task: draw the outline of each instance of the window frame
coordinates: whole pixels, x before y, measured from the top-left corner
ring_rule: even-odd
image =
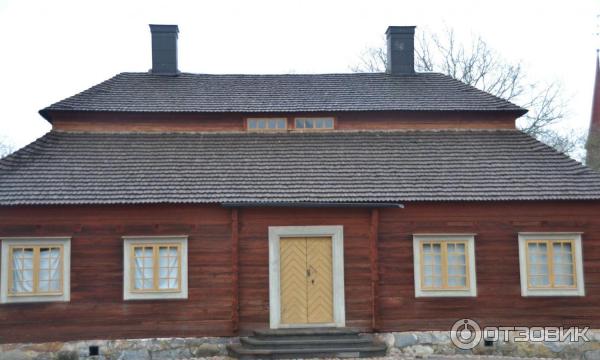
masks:
[[[0,287],[0,303],[52,302],[66,302],[70,301],[70,264],[71,250],[70,245],[71,241],[71,237],[13,237],[11,238],[1,238],[2,246]],[[35,291],[31,293],[12,293],[11,289],[13,282],[12,277],[13,263],[11,256],[15,248],[34,248],[34,289],[39,286],[39,248],[46,248],[60,247],[60,262],[59,267],[61,270],[60,291],[50,292],[45,292]],[[36,251],[38,256],[35,256]]]
[[[187,251],[188,236],[183,235],[175,236],[123,236],[123,243],[124,248],[123,267],[123,300],[170,299],[188,299],[188,266]],[[157,256],[157,249],[161,246],[177,246],[179,259],[178,264],[178,289],[159,289],[155,287],[149,290],[143,289],[135,289],[134,285],[135,277],[134,278],[135,271],[134,266],[135,262],[133,249],[136,247],[144,247],[153,247],[153,281],[155,285],[159,279],[155,276],[158,274],[159,270],[156,266],[159,259]]]
[[[475,260],[475,234],[413,234],[413,254],[415,297],[477,297],[477,290]],[[447,264],[447,253],[444,249],[448,243],[465,243],[465,255],[466,287],[447,287],[437,288],[424,286],[423,265],[423,244],[434,244],[438,243],[442,244],[440,253],[442,258],[442,279],[447,279],[447,265],[444,269],[444,264]]]
[[[335,130],[336,128],[336,118],[333,116],[316,116],[314,117],[295,117],[293,120],[293,126],[294,130],[299,131],[322,131]],[[331,119],[332,127],[327,127],[319,128],[315,127],[309,128],[304,127],[302,128],[297,127],[297,123],[300,119],[302,121],[311,120],[315,121],[320,119],[323,120],[327,119]]]
[[[518,235],[521,293],[522,297],[549,296],[585,296],[585,287],[583,269],[583,260],[581,236],[581,232],[520,232]],[[538,243],[546,243],[547,249],[557,242],[571,242],[571,255],[573,263],[574,279],[574,286],[558,286],[554,285],[553,259],[548,258],[548,273],[549,285],[536,287],[530,286],[529,271],[529,253],[528,244],[533,242]],[[553,249],[549,249],[547,253],[552,254]]]
[[[288,130],[289,126],[287,117],[246,117],[245,120],[245,127],[246,131],[253,132],[284,132]],[[284,128],[277,128],[271,129],[266,127],[262,129],[258,128],[251,128],[250,121],[254,120],[258,121],[261,120],[265,120],[268,127],[268,121],[271,120],[279,121],[283,119],[285,126]]]

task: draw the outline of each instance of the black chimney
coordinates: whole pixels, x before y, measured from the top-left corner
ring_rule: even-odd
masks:
[[[387,46],[387,62],[386,71],[388,74],[397,75],[412,74],[415,72],[414,67],[414,38],[415,26],[389,26],[386,32]]]
[[[152,39],[152,66],[151,73],[159,75],[169,75],[173,76],[179,74],[177,62],[177,42],[179,29],[177,25],[156,25],[150,24]]]

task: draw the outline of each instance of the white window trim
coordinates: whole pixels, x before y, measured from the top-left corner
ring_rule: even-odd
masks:
[[[477,297],[477,289],[475,259],[475,242],[474,240],[475,234],[413,234],[413,248],[414,270],[414,275],[415,297]],[[463,290],[423,290],[421,286],[421,267],[420,244],[423,241],[436,241],[434,240],[445,241],[465,241],[469,244],[467,251],[469,272],[468,276],[470,285],[469,289]]]
[[[188,249],[187,245],[188,241],[188,237],[184,235],[179,236],[123,236],[124,244],[123,273],[123,296],[124,300],[137,300],[160,299],[188,299]],[[180,281],[181,285],[181,290],[176,292],[131,292],[131,265],[129,262],[131,258],[131,245],[137,245],[159,243],[167,243],[165,242],[175,243],[179,243],[181,247],[181,277]]]
[[[521,294],[523,297],[546,296],[585,296],[585,287],[583,269],[583,263],[581,233],[577,232],[522,232],[518,234],[519,246],[520,279],[521,285]],[[574,240],[575,249],[575,266],[577,287],[572,289],[532,289],[528,287],[526,248],[526,242],[529,240]]]
[[[345,327],[345,301],[344,278],[344,256],[343,233],[343,226],[339,225],[332,226],[269,226],[269,292],[270,328],[275,329],[282,328],[305,327]],[[333,281],[333,297],[334,323],[328,324],[281,324],[280,264],[280,237],[310,237],[327,236],[332,238],[332,259]]]
[[[40,302],[66,302],[70,301],[70,260],[71,254],[70,247],[71,237],[12,237],[10,238],[4,238],[0,239],[2,243],[1,271],[0,284],[0,303],[17,303]],[[29,296],[25,295],[13,296],[8,295],[9,262],[13,260],[9,259],[9,248],[12,246],[37,246],[41,244],[46,245],[59,245],[63,247],[63,252],[62,287],[63,291],[61,295],[33,295]]]

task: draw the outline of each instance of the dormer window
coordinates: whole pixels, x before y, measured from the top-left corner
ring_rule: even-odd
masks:
[[[287,129],[287,118],[247,118],[247,129],[250,131],[281,131]]]
[[[300,130],[325,130],[334,129],[334,118],[330,117],[303,117],[299,118],[295,118],[295,129]]]

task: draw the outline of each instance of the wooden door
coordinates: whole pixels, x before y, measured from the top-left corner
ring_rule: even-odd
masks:
[[[333,288],[332,257],[332,239],[327,237],[309,238],[282,238],[280,242],[280,274],[281,302],[281,319],[283,324],[306,324],[333,323]]]

